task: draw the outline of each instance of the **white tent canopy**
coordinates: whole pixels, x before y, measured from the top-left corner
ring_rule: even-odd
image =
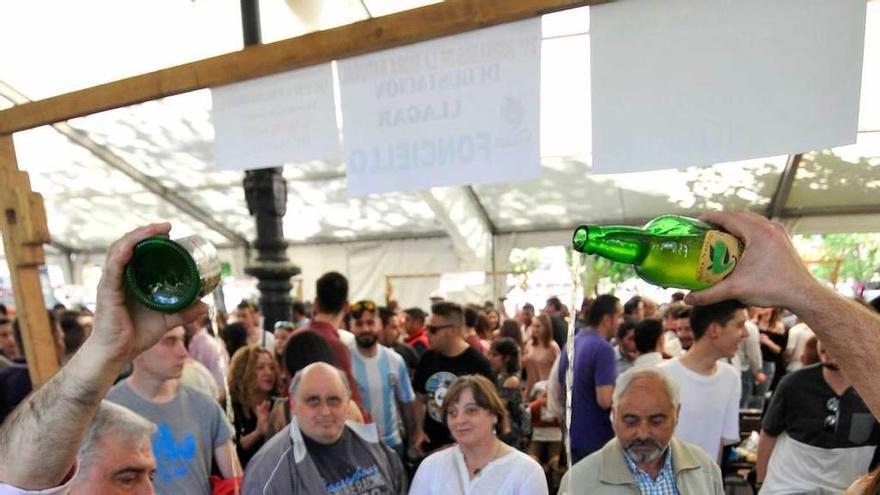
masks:
[[[351,277],[354,297],[382,298],[387,274],[471,271],[475,266],[490,271],[506,269],[510,248],[568,243],[571,228],[581,223],[639,224],[661,213],[696,215],[709,209],[773,211],[796,233],[880,230],[880,4],[869,2],[858,139],[854,145],[805,153],[794,174],[786,173],[787,156],[653,172],[595,176],[590,170],[589,9],[574,9],[543,17],[541,147],[543,174],[538,180],[421,192],[393,193],[351,199],[347,194],[344,163],[285,163],[284,174],[288,181],[288,213],[283,222],[292,260],[303,268],[305,297],[322,271],[336,268]],[[14,134],[20,168],[29,172],[34,189],[44,195],[51,238],[60,253],[79,253],[79,261],[97,259],[111,241],[136,225],[171,219],[176,237],[196,232],[224,248],[224,256],[239,274],[246,258],[244,242],[255,237],[255,226],[245,204],[241,172],[213,172],[213,138],[209,93],[206,89]],[[152,0],[133,2],[102,0],[64,3],[35,0],[2,5],[0,44],[7,47],[0,59],[0,108],[241,49],[238,2]],[[326,1],[324,11],[307,22],[294,16],[281,0],[261,1],[264,41],[269,42],[429,3],[424,1]],[[404,304],[424,304],[437,279],[406,282],[406,294],[396,293]],[[468,242],[479,235],[488,238],[492,254],[484,257]],[[470,228],[455,220],[463,215],[480,219]]]

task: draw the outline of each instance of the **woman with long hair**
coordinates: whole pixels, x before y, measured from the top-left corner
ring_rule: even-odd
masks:
[[[256,453],[268,437],[271,401],[279,383],[279,375],[274,357],[269,350],[250,344],[236,351],[231,361],[228,373],[228,382],[234,417],[234,425],[238,455],[242,465],[245,466],[252,455]]]
[[[521,327],[517,321],[512,319],[506,319],[501,326],[497,338],[504,337],[509,337],[513,339],[522,350],[524,343]]]
[[[498,393],[505,402],[509,420],[509,429],[498,432],[499,438],[507,444],[519,449],[523,449],[530,435],[530,422],[526,416],[523,406],[523,395],[522,382],[519,376],[521,368],[520,361],[520,349],[512,338],[502,337],[492,342],[488,356],[493,372],[497,375]]]
[[[781,319],[781,308],[757,308],[757,314],[756,323],[759,329],[763,365],[762,369],[767,381],[755,384],[755,390],[750,407],[763,410],[768,392],[775,389],[775,384],[785,371],[784,354],[788,340],[786,331]]]
[[[494,308],[490,308],[485,311],[485,315],[487,319],[488,327],[488,334],[490,337],[495,335],[495,332],[500,329],[501,321],[500,313]]]
[[[553,339],[552,324],[546,312],[534,317],[529,328],[530,337],[526,343],[523,354],[523,366],[526,372],[526,395],[530,394],[535,383],[548,379],[554,362],[561,352],[557,343]]]
[[[419,466],[410,490],[410,495],[450,495],[467,494],[520,495],[548,495],[548,489],[542,468],[534,459],[504,443],[496,436],[496,432],[504,430],[507,419],[506,409],[493,384],[485,377],[474,375],[466,375],[456,379],[446,392],[441,408],[443,419],[456,443],[452,447],[435,452],[426,458]]]

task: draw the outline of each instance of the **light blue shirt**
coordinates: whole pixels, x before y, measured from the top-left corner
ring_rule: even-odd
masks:
[[[350,349],[353,374],[362,395],[365,409],[369,412],[384,442],[391,447],[402,446],[401,421],[397,403],[408,403],[413,401],[415,397],[404,360],[392,349],[379,345],[377,354],[372,357],[365,357],[361,355],[354,344]]]

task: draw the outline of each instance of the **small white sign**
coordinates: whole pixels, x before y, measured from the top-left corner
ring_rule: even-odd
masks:
[[[626,0],[591,7],[592,160],[594,173],[619,173],[703,165],[822,149],[856,142],[866,9],[865,0]]]
[[[215,129],[215,168],[219,170],[243,170],[279,166],[289,162],[312,160],[338,160],[342,157],[334,100],[331,64],[316,66],[215,88],[211,90],[213,103],[212,116]]]
[[[374,193],[526,179],[540,176],[539,137],[540,68],[541,21],[536,18],[339,61],[339,71],[344,132],[343,138],[350,194],[359,196]]]

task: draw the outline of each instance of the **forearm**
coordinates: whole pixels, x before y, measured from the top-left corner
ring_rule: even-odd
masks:
[[[790,308],[797,315],[813,330],[831,356],[836,358],[844,374],[876,417],[880,417],[880,380],[877,380],[876,366],[880,359],[880,316],[859,304],[841,297],[825,287],[817,286],[809,298],[804,300],[802,306]]]
[[[416,419],[416,402],[415,400],[408,403],[401,404],[401,413],[406,430],[409,434],[409,438],[410,442],[414,442],[415,438],[415,433],[417,432]]]
[[[236,449],[231,439],[214,450],[215,460],[219,471],[224,479],[229,479],[240,476],[244,473],[243,472],[240,462],[237,456]]]
[[[414,402],[414,432],[418,435],[423,434],[423,427],[424,419],[426,412],[426,407],[425,400],[422,396],[418,396]]]
[[[111,362],[100,359],[101,353],[96,351],[86,342],[69,363],[17,408],[0,429],[0,480],[20,488],[36,490],[59,486],[74,464],[81,441],[105,395],[124,366],[123,362]]]
[[[255,429],[255,430],[241,437],[240,442],[242,449],[249,451],[253,450],[256,445],[266,437],[259,429]]]
[[[763,482],[767,472],[768,464],[777,440],[777,436],[772,436],[767,434],[762,431],[760,435],[757,454],[757,458],[756,473],[758,481]]]

